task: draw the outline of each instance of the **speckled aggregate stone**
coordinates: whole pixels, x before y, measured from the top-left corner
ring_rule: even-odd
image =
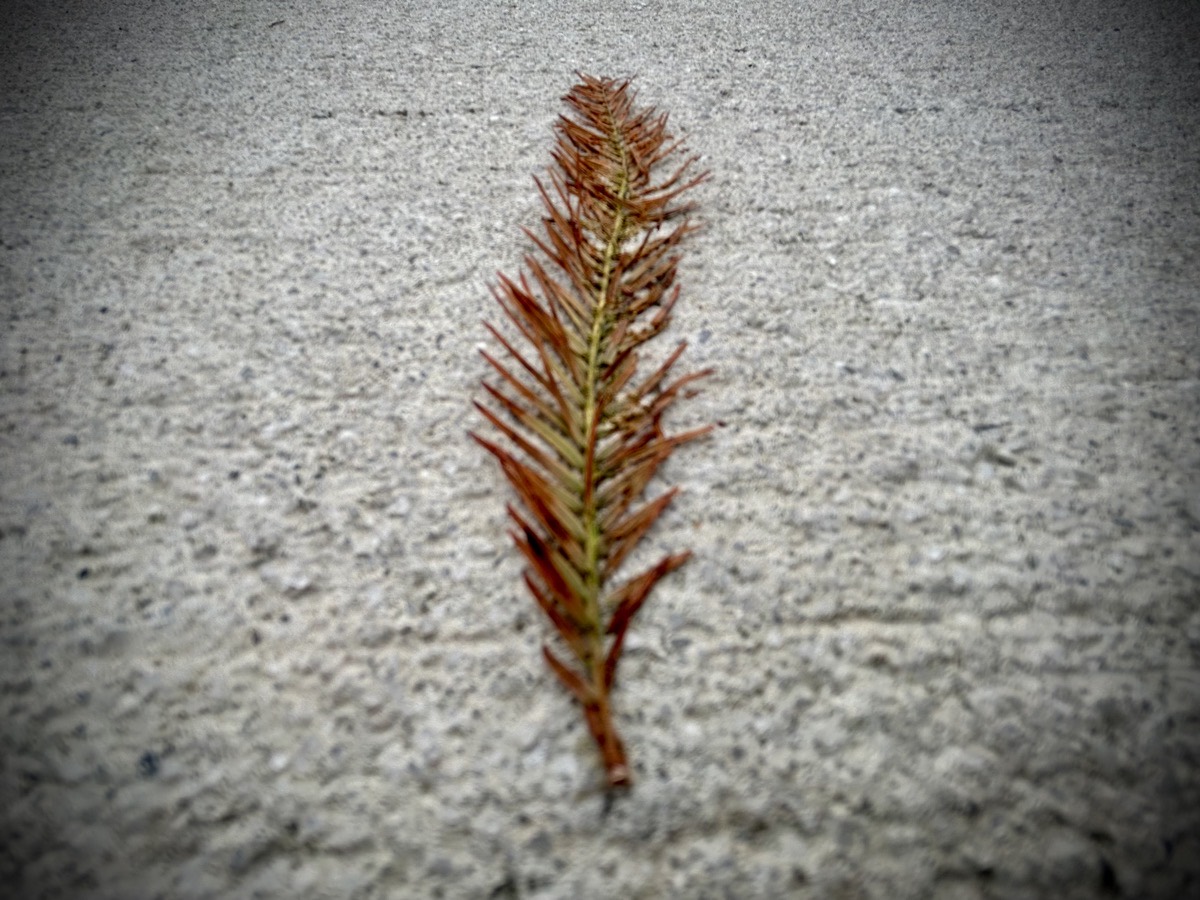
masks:
[[[0,14],[0,562],[0,882],[21,898],[424,897],[1178,898],[1200,891],[1200,93],[1195,5],[1084,2],[1060,13],[1053,4],[671,3],[299,3],[8,4]],[[690,364],[719,370],[674,424],[725,423],[712,439],[673,456],[661,481],[685,487],[644,554],[691,546],[696,558],[660,586],[631,632],[615,704],[638,784],[609,804],[582,717],[541,667],[541,624],[504,533],[505,484],[468,440],[492,271],[515,269],[539,210],[530,176],[547,163],[554,117],[574,71],[638,75],[643,98],[669,111],[715,177],[699,192],[707,227],[687,248],[672,339],[688,339]]]

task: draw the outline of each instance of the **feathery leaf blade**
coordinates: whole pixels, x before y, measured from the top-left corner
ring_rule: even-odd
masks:
[[[658,581],[685,562],[691,551],[673,554],[613,591],[612,580],[677,494],[674,487],[645,502],[642,496],[660,467],[678,446],[707,434],[711,425],[667,435],[661,423],[665,413],[706,371],[669,378],[685,347],[682,343],[647,376],[637,374],[645,345],[667,328],[681,291],[676,283],[680,242],[696,229],[689,217],[696,206],[680,197],[707,178],[667,130],[667,115],[637,104],[629,80],[601,79],[583,74],[564,99],[569,110],[558,119],[549,178],[534,181],[544,209],[540,233],[525,231],[540,257],[526,256],[523,272],[513,279],[501,273],[492,293],[510,327],[511,337],[488,323],[487,328],[508,358],[482,353],[498,380],[484,385],[487,397],[476,406],[499,439],[470,435],[498,461],[520,504],[508,508],[516,527],[509,533],[527,565],[522,577],[532,597],[574,658],[572,662],[543,647],[547,666],[578,701],[612,787],[627,786],[633,779],[612,717],[611,692],[629,623]]]

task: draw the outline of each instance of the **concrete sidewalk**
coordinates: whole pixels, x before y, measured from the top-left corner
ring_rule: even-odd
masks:
[[[699,3],[298,3],[67,3],[0,10],[0,574],[0,883],[20,898],[438,897],[1179,898],[1200,890],[1200,88],[1200,15],[1195,4],[1082,2],[1061,13],[1042,4]],[[504,532],[505,483],[469,440],[494,270],[515,272],[539,212],[531,177],[549,163],[552,124],[575,71],[637,76],[642,100],[665,109],[715,176],[699,193],[707,228],[687,246],[671,343],[686,337],[690,366],[719,369],[672,424],[727,423],[714,439],[673,456],[661,480],[686,490],[651,536],[649,553],[691,547],[696,558],[661,584],[634,626],[615,703],[638,783],[606,811],[594,750],[577,711],[544,669],[537,649],[545,633]]]

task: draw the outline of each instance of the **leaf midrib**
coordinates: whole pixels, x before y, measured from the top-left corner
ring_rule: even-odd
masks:
[[[610,140],[619,157],[619,163],[614,193],[617,199],[616,214],[606,243],[599,283],[596,290],[584,386],[584,431],[585,437],[583,477],[583,529],[585,537],[584,607],[590,623],[595,629],[591,658],[585,661],[594,681],[601,674],[603,655],[599,642],[601,638],[600,608],[602,532],[596,493],[595,451],[598,440],[600,411],[597,407],[602,351],[607,329],[609,290],[628,219],[626,203],[630,188],[627,149],[620,128],[610,114],[609,119]]]

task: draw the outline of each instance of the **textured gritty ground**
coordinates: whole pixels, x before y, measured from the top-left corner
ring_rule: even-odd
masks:
[[[0,15],[0,312],[0,752],[0,885],[20,898],[435,897],[1169,898],[1200,892],[1200,24],[1194,3],[1037,3],[386,3],[7,3]],[[720,368],[703,396],[679,408],[676,426],[723,419],[717,438],[676,455],[663,477],[687,490],[652,537],[653,550],[692,546],[697,559],[662,585],[637,624],[617,701],[639,784],[605,813],[593,752],[576,711],[543,670],[537,650],[543,632],[503,533],[505,488],[493,465],[467,440],[492,272],[515,269],[536,207],[530,176],[548,161],[551,124],[575,71],[639,75],[643,99],[667,108],[715,176],[701,194],[709,229],[689,247],[674,336],[691,340],[690,362]]]

